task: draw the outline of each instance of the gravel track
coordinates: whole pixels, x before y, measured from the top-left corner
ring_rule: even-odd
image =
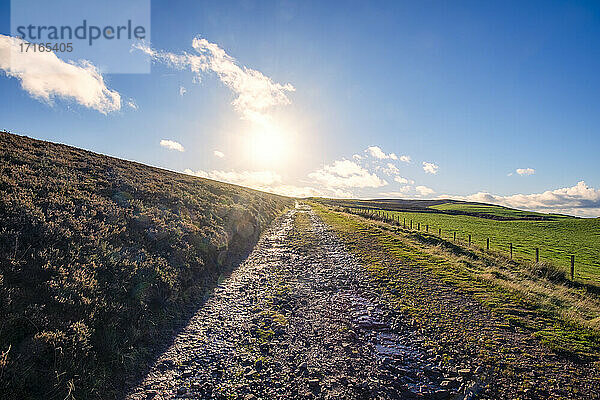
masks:
[[[264,235],[247,260],[216,288],[213,295],[197,312],[164,354],[160,356],[142,382],[130,391],[128,399],[162,399],[187,398],[246,399],[390,399],[419,398],[424,399],[473,398],[477,391],[477,370],[466,368],[448,370],[424,343],[424,338],[378,301],[361,266],[309,207],[299,205],[276,221]]]

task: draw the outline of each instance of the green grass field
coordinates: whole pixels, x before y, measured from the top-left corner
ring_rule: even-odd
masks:
[[[387,212],[389,216],[393,215],[394,219],[400,218],[401,225],[405,217],[407,228],[413,220],[413,229],[417,229],[417,224],[420,223],[423,232],[429,224],[429,233],[437,234],[441,227],[443,237],[452,239],[455,231],[459,241],[466,242],[470,233],[474,244],[484,248],[486,244],[486,239],[490,237],[490,247],[494,250],[500,250],[508,254],[509,250],[509,243],[513,243],[513,254],[516,259],[527,260],[535,260],[535,248],[540,248],[540,261],[546,261],[568,270],[570,265],[570,255],[574,253],[576,265],[575,278],[600,282],[600,219],[589,219],[564,217],[543,221],[531,221],[523,220],[501,221],[464,215],[453,215],[434,213],[406,212]]]
[[[444,203],[446,204],[433,205],[428,208],[444,211],[457,211],[480,214],[484,214],[502,217],[516,218],[533,217],[542,217],[546,218],[550,217],[555,218],[568,218],[567,216],[556,214],[546,214],[520,210],[500,206],[481,204],[457,203]]]

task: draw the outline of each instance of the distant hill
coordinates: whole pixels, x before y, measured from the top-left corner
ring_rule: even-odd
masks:
[[[548,214],[519,210],[502,206],[490,204],[474,202],[470,202],[448,199],[425,200],[405,199],[374,199],[370,200],[350,199],[336,199],[312,198],[312,200],[333,206],[353,208],[376,209],[381,209],[390,211],[409,212],[439,213],[457,215],[467,215],[490,219],[503,220],[554,220],[558,218],[563,218],[568,216],[557,214]]]
[[[245,256],[271,221],[292,203],[291,199],[122,160],[67,146],[0,132],[0,398],[27,399],[31,398],[64,399],[70,393],[77,399],[116,398],[126,382],[140,375],[161,341],[190,314],[190,307],[199,303],[228,269]]]

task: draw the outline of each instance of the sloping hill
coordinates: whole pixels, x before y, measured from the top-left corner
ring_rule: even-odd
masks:
[[[97,154],[75,148],[0,132],[0,397],[62,399],[71,394],[78,398],[113,398],[122,390],[125,380],[136,378],[150,360],[157,346],[183,318],[189,317],[191,306],[202,301],[221,276],[252,248],[264,228],[291,203],[290,199],[235,186],[184,175]]]
[[[497,205],[448,199],[423,200],[407,199],[373,199],[369,200],[351,199],[340,199],[312,198],[312,200],[320,202],[327,205],[334,206],[352,208],[358,208],[371,210],[376,209],[381,209],[390,211],[405,212],[434,213],[456,215],[466,215],[489,219],[502,220],[533,220],[537,221],[554,220],[560,218],[568,217],[568,216],[557,214],[546,214],[537,212],[525,211]]]

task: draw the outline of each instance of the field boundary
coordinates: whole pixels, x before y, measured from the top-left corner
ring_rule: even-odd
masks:
[[[596,266],[579,261],[575,251],[565,255],[565,264],[571,267],[565,271],[563,267],[550,260],[540,261],[545,249],[543,246],[529,247],[520,244],[516,240],[511,242],[498,239],[491,235],[485,235],[487,240],[480,245],[472,238],[473,234],[466,234],[457,229],[440,228],[436,225],[424,223],[415,219],[405,218],[401,221],[398,214],[395,218],[394,214],[407,213],[421,213],[417,211],[398,211],[380,210],[363,207],[346,207],[334,206],[339,210],[373,220],[379,221],[404,230],[408,232],[416,232],[425,233],[453,243],[465,247],[503,256],[511,260],[526,264],[531,267],[539,264],[551,269],[557,274],[564,275],[565,280],[568,274],[571,281],[585,282],[600,289],[593,279],[580,276],[578,280],[577,273],[583,268],[594,269]],[[524,249],[531,250],[531,257]],[[497,244],[504,244],[505,250]],[[450,236],[443,236],[445,232]],[[462,237],[456,233],[463,233]],[[472,217],[473,215],[466,215]]]

